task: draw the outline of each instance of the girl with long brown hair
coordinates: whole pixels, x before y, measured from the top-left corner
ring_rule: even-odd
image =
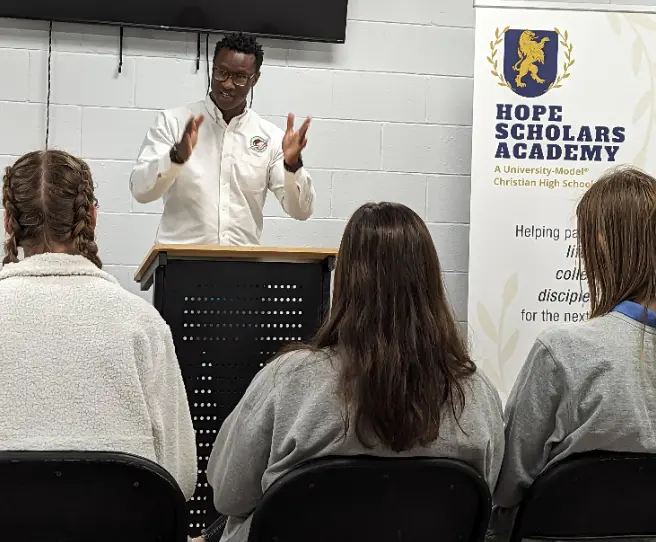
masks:
[[[3,179],[4,226],[6,231],[4,265],[0,270],[0,371],[2,378],[0,398],[0,450],[85,450],[126,452],[157,461],[176,478],[188,499],[195,489],[196,468],[195,438],[183,383],[169,328],[151,305],[123,289],[112,276],[102,271],[95,238],[96,206],[92,176],[86,163],[64,152],[53,150],[27,153],[7,169]]]
[[[332,313],[312,341],[280,356],[257,374],[246,394],[220,430],[208,465],[208,478],[214,490],[215,506],[220,513],[230,516],[222,540],[247,541],[249,517],[265,491],[279,476],[304,461],[317,456],[365,454],[394,457],[439,456],[461,459],[476,467],[493,489],[503,453],[503,431],[501,405],[496,391],[471,361],[446,297],[437,253],[426,225],[416,213],[399,203],[366,204],[354,213],[345,228],[336,264]]]
[[[546,331],[539,336],[522,369],[506,405],[506,454],[494,497],[495,505],[491,532],[500,539],[507,539],[512,528],[513,518],[524,492],[544,469],[573,454],[589,451],[656,452],[656,430],[653,422],[656,417],[656,221],[656,179],[634,168],[626,167],[609,172],[592,185],[581,199],[576,212],[579,251],[590,292],[590,320],[581,323],[565,325]]]

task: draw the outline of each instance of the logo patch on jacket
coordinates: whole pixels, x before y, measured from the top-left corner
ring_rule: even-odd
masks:
[[[256,136],[251,139],[250,148],[258,152],[263,152],[267,149],[268,145],[268,140],[267,140],[260,136]]]

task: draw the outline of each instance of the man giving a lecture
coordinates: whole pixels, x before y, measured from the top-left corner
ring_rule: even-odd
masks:
[[[130,179],[131,192],[138,203],[148,203],[163,197],[164,210],[155,242],[162,244],[258,245],[263,225],[263,208],[268,189],[273,192],[287,214],[299,220],[306,220],[312,215],[315,193],[310,176],[303,166],[301,152],[307,144],[308,118],[297,131],[294,127],[294,114],[289,114],[286,132],[262,118],[247,105],[248,96],[258,81],[263,60],[263,49],[255,39],[239,34],[231,34],[218,43],[215,50],[210,92],[205,100],[162,112],[148,132]]]

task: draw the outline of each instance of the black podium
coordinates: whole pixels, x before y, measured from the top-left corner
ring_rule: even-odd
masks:
[[[331,276],[336,250],[328,249],[312,249],[178,245],[155,245],[135,275],[143,291],[154,285],[154,304],[171,329],[189,400],[197,441],[199,476],[197,491],[189,505],[191,536],[196,536],[218,516],[213,506],[212,491],[207,482],[205,472],[213,444],[221,424],[237,404],[254,376],[286,343],[309,340],[329,310]]]

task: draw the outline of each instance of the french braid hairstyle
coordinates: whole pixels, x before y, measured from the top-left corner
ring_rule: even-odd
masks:
[[[67,252],[84,256],[98,267],[102,267],[95,238],[94,208],[97,204],[90,167],[83,161],[61,150],[33,151],[23,156],[7,169],[3,178],[3,205],[5,209],[7,230],[3,264],[18,262],[18,248],[28,249],[32,254],[52,251],[56,246],[60,252],[63,246]]]

